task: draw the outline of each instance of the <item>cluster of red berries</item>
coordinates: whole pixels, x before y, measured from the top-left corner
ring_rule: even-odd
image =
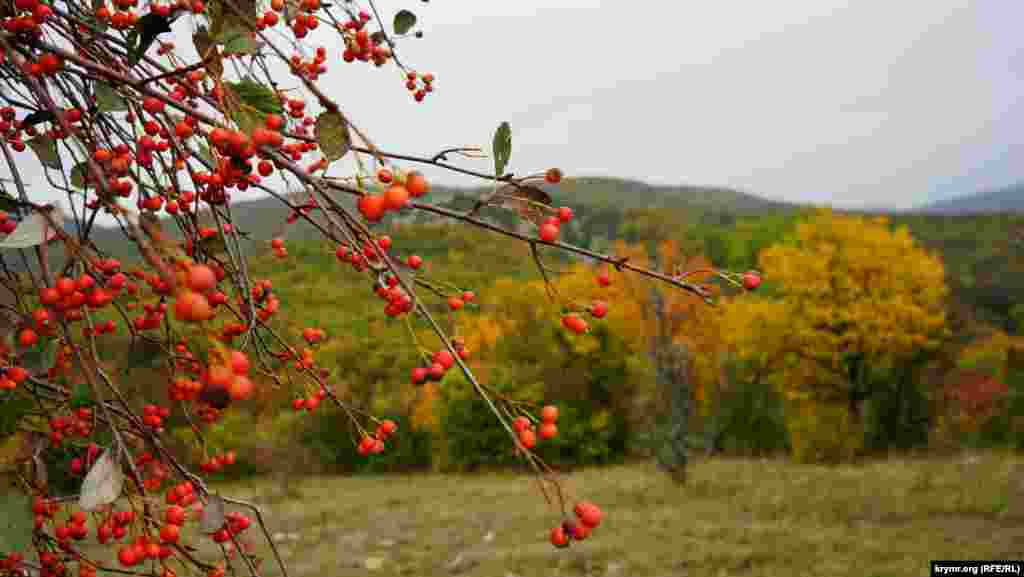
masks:
[[[231,535],[239,535],[251,526],[251,519],[242,513],[234,512],[230,512],[225,515],[226,521],[225,526],[214,533],[212,539],[218,543],[223,543],[231,540]]]
[[[293,54],[289,62],[291,71],[294,75],[304,76],[309,79],[314,81],[322,74],[327,72],[326,57],[327,53],[325,47],[319,46],[316,50],[314,58],[308,61],[303,60],[301,55],[297,54]]]
[[[90,436],[93,429],[92,410],[88,408],[81,408],[66,416],[57,416],[50,419],[48,423],[51,430],[48,436],[52,446],[57,447],[67,438],[86,438]]]
[[[177,505],[181,507],[187,507],[197,502],[193,485],[189,480],[170,487],[169,487],[165,495],[165,501],[167,505]],[[169,510],[174,508],[170,506]]]
[[[116,541],[120,541],[128,536],[129,528],[136,518],[136,514],[134,510],[126,510],[122,511],[113,511],[97,526],[97,538],[100,544],[104,545],[112,540]]]
[[[287,249],[285,248],[283,239],[279,238],[275,238],[271,240],[271,246],[274,252],[276,257],[282,259],[286,258],[288,255]]]
[[[9,214],[5,211],[0,210],[0,233],[5,234],[11,234],[17,229],[19,222],[11,218]]]
[[[3,26],[6,31],[13,34],[25,34],[38,37],[42,34],[40,27],[53,13],[48,5],[38,0],[15,0],[12,4],[16,13],[3,21]]]
[[[576,504],[574,508],[574,512],[577,518],[577,522],[565,521],[562,525],[551,530],[550,541],[555,547],[561,548],[568,547],[571,540],[581,541],[587,538],[593,530],[600,525],[603,515],[601,509],[589,502],[584,501]]]
[[[418,75],[415,71],[409,71],[406,75],[406,87],[412,94],[416,102],[422,102],[427,94],[433,92],[433,87],[434,75],[431,73],[426,73],[422,75]],[[417,78],[420,82],[418,85]]]
[[[240,401],[248,399],[253,394],[254,386],[249,377],[250,363],[248,357],[240,351],[234,350],[229,353],[227,362],[223,364],[213,364],[201,373],[199,379],[204,385],[199,397],[200,400],[218,409],[224,409],[231,401]]]
[[[85,513],[81,511],[77,511],[71,515],[66,525],[56,525],[54,531],[55,536],[59,542],[67,543],[69,539],[82,540],[86,538],[88,534],[88,530],[86,526],[87,517]]]
[[[570,312],[562,316],[561,323],[563,327],[577,334],[581,334],[586,333],[589,327],[587,322],[582,317],[575,313]],[[607,303],[599,300],[595,300],[590,307],[587,308],[587,312],[596,319],[602,319],[607,315],[608,309]]]
[[[18,335],[18,344],[23,347],[31,347],[39,343],[39,336],[54,337],[60,320],[71,322],[81,321],[84,317],[82,307],[87,306],[92,309],[101,309],[109,305],[124,285],[126,277],[117,271],[121,264],[114,258],[94,263],[94,268],[102,272],[106,279],[101,276],[99,280],[88,274],[83,274],[76,279],[61,277],[56,280],[54,286],[40,289],[39,297],[41,306],[32,312],[32,326],[22,328]],[[103,334],[114,330],[113,321],[98,325],[95,334]]]
[[[327,391],[321,387],[316,393],[305,399],[299,398],[293,400],[292,406],[295,411],[300,411],[304,410],[308,412],[312,412],[317,409],[319,405],[327,396]]]
[[[364,62],[371,62],[377,67],[383,66],[392,56],[391,48],[383,44],[378,44],[365,27],[370,21],[370,15],[364,11],[360,11],[357,17],[340,24],[338,28],[342,33],[346,46],[342,54],[342,59],[349,64],[357,60]]]
[[[27,370],[19,366],[11,367],[0,367],[0,390],[14,390],[18,384],[28,378],[29,374]]]
[[[541,423],[539,430],[535,428],[530,419],[525,416],[519,416],[513,422],[513,428],[517,435],[520,444],[527,449],[533,449],[536,445],[539,436],[542,440],[550,439],[556,436],[558,431],[556,424],[559,414],[558,408],[552,405],[547,405],[542,408],[541,415]]]
[[[320,8],[321,4],[320,0],[303,0],[297,4],[298,12],[289,24],[294,36],[298,39],[304,38],[310,30],[316,29],[319,25],[319,19],[312,13]],[[284,4],[284,0],[272,0],[271,4],[271,8],[279,13],[283,11]]]
[[[426,367],[417,367],[411,370],[411,383],[414,385],[420,385],[428,381],[435,382],[441,381],[449,369],[456,364],[455,358],[446,348],[438,351],[432,356],[430,365]],[[455,346],[456,350],[460,357],[464,360],[468,357],[468,352],[460,346]]]
[[[560,225],[569,222],[573,217],[573,211],[568,207],[559,207],[557,216],[553,216],[545,219],[539,228],[538,233],[540,239],[545,242],[552,243],[556,241],[560,234]]]
[[[34,527],[38,530],[42,529],[46,524],[48,519],[53,519],[56,514],[60,511],[61,506],[59,502],[36,496],[33,503]]]
[[[234,451],[228,451],[227,453],[215,455],[209,459],[199,464],[199,466],[202,471],[209,473],[215,473],[221,470],[226,466],[233,466],[236,462],[236,455]]]
[[[384,442],[394,434],[397,430],[397,424],[391,420],[384,420],[378,425],[374,434],[363,436],[358,446],[358,451],[361,456],[367,456],[371,454],[379,454],[383,452],[385,448]]]
[[[16,552],[12,552],[0,560],[0,574],[8,573],[17,574],[21,574],[21,564],[24,560],[24,557],[20,554]]]
[[[386,279],[386,286],[377,286],[375,293],[383,300],[387,302],[384,311],[387,316],[392,317],[396,317],[411,312],[414,307],[414,303],[411,297],[406,293],[404,289],[398,286],[398,278],[389,275]]]
[[[95,15],[100,22],[108,22],[113,27],[118,30],[124,30],[133,27],[136,23],[138,19],[138,14],[130,10],[131,5],[125,6],[126,2],[122,0],[115,2],[116,11],[112,12],[105,4],[100,5],[95,11]],[[132,2],[132,5],[137,4],[137,2]],[[154,9],[154,12],[159,13],[159,11]]]
[[[38,555],[41,568],[40,577],[65,577],[67,574],[67,569],[63,562],[53,553],[49,551],[41,551]],[[92,575],[93,573],[87,573],[85,575]]]
[[[134,462],[136,467],[140,469],[144,469],[145,474],[143,480],[144,488],[149,491],[158,491],[163,484],[169,477],[169,471],[167,467],[153,456],[150,452],[146,451],[137,457]]]
[[[131,545],[126,545],[120,548],[117,555],[118,561],[123,567],[131,567],[138,564],[143,563],[147,560],[165,559],[173,555],[173,549],[167,545],[162,546],[156,542],[151,541],[146,535],[139,535]]]
[[[471,291],[464,291],[458,296],[450,296],[447,301],[450,311],[457,311],[463,308],[466,303],[471,303],[475,301],[475,293]]]
[[[162,433],[163,420],[170,416],[170,412],[169,408],[147,403],[143,408],[143,423],[147,426],[153,429],[158,433]]]
[[[428,194],[431,188],[430,184],[419,172],[413,171],[403,174],[401,172],[395,173],[388,169],[381,169],[378,173],[378,179],[382,183],[390,185],[382,195],[366,194],[361,196],[358,202],[358,208],[361,214],[370,222],[376,222],[381,220],[387,211],[399,211],[407,207],[410,197],[418,198]]]
[[[312,345],[322,342],[326,335],[326,333],[321,329],[307,327],[303,329],[302,335],[303,339],[309,344]]]

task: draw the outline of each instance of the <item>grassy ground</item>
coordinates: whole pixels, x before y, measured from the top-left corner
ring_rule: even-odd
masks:
[[[569,489],[600,504],[607,517],[590,539],[567,550],[554,550],[547,542],[547,529],[557,521],[537,489],[526,477],[509,475],[311,478],[294,482],[289,498],[270,479],[222,487],[224,494],[260,502],[293,577],[316,576],[468,575],[495,576],[699,576],[710,575],[778,576],[804,575],[876,577],[919,576],[927,573],[929,559],[982,559],[1021,558],[1024,544],[1024,456],[981,454],[941,459],[894,459],[855,466],[828,467],[795,465],[781,460],[721,459],[695,462],[686,486],[679,488],[649,465],[634,465],[582,471],[567,477]]]

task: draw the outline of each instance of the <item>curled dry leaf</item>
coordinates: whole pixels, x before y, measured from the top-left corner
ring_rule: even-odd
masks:
[[[58,233],[49,224],[45,216],[38,212],[32,212],[21,221],[13,233],[5,236],[0,242],[0,249],[17,249],[33,247],[57,239]]]
[[[488,201],[488,205],[514,211],[522,218],[540,226],[549,215],[540,205],[550,206],[552,202],[551,196],[540,188],[529,185],[508,184],[499,189]]]
[[[54,169],[61,169],[61,163],[58,151],[56,141],[46,134],[42,134],[27,142],[27,143],[36,154],[43,166]]]
[[[215,494],[210,494],[208,500],[203,509],[202,516],[200,520],[200,530],[205,533],[214,533],[222,528],[226,520],[225,505],[223,498]]]
[[[100,506],[112,503],[120,496],[123,487],[124,475],[120,465],[111,450],[107,449],[97,460],[87,475],[83,483],[79,500],[79,507],[85,511],[94,511]]]

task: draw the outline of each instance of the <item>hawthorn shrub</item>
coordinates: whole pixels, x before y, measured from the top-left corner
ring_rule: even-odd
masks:
[[[509,172],[513,129],[503,121],[491,137],[487,169],[468,169],[463,161],[484,157],[482,147],[445,147],[434,155],[412,156],[380,147],[348,116],[320,76],[333,66],[398,70],[399,85],[415,103],[429,102],[440,84],[431,72],[413,70],[395,53],[399,45],[422,36],[416,15],[407,9],[381,10],[371,3],[307,0],[115,1],[69,0],[59,4],[20,0],[0,5],[0,150],[6,170],[0,185],[0,249],[17,253],[18,270],[4,260],[0,392],[4,426],[18,442],[16,484],[30,497],[34,521],[32,546],[0,557],[0,574],[93,577],[100,570],[155,576],[287,573],[258,507],[222,494],[210,481],[244,468],[233,443],[246,450],[246,425],[225,418],[274,401],[302,416],[331,408],[348,429],[330,427],[370,461],[395,449],[405,422],[379,418],[353,403],[348,385],[322,363],[317,351],[334,337],[317,324],[283,332],[278,323],[290,304],[269,279],[253,277],[248,258],[256,241],[234,222],[232,192],[251,190],[272,196],[290,210],[276,237],[258,243],[288,266],[287,227],[301,220],[317,231],[338,266],[322,275],[361,274],[384,322],[405,324],[415,360],[407,369],[412,386],[431,381],[444,387],[453,374],[461,374],[478,400],[472,416],[479,427],[498,422],[508,441],[492,450],[526,460],[558,519],[548,538],[559,549],[589,537],[604,519],[600,507],[577,496],[535,450],[559,436],[559,406],[520,400],[479,382],[465,362],[473,353],[457,333],[459,312],[476,305],[473,289],[450,282],[408,243],[388,235],[383,223],[420,212],[519,241],[530,249],[522,268],[535,268],[548,288],[559,272],[544,264],[555,254],[572,255],[665,283],[706,302],[713,302],[710,285],[687,280],[699,271],[658,271],[559,241],[574,215],[539,186],[557,186],[564,177],[557,167],[523,175]],[[431,181],[419,168],[472,175],[494,185],[466,211],[430,203]],[[586,340],[615,302],[601,305],[549,289],[562,329]],[[66,214],[26,187],[27,175],[40,173],[67,204]],[[115,221],[124,238],[113,250],[94,242],[100,216]],[[714,277],[738,289],[753,290],[761,276],[713,270]],[[163,394],[131,382],[136,370],[162,376]],[[110,344],[128,337],[133,352],[126,359],[110,353]],[[254,556],[254,539],[265,540],[273,553],[269,559]],[[352,160],[348,173],[328,176],[328,168],[341,159]],[[482,218],[484,210],[505,211],[504,226]],[[325,34],[341,39],[341,50],[322,45]],[[140,258],[122,262],[111,250],[135,252]],[[606,269],[594,273],[599,287],[611,283]],[[212,558],[195,545],[219,544]]]

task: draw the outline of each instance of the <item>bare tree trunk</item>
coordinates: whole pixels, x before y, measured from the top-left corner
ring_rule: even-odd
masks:
[[[656,290],[652,295],[655,305],[655,312],[659,330],[654,353],[658,386],[660,390],[669,392],[670,412],[669,431],[657,453],[657,464],[660,469],[666,471],[677,484],[685,483],[688,458],[688,420],[690,407],[689,354],[685,345],[673,343],[671,337],[666,329],[669,324],[664,307],[664,300]]]

